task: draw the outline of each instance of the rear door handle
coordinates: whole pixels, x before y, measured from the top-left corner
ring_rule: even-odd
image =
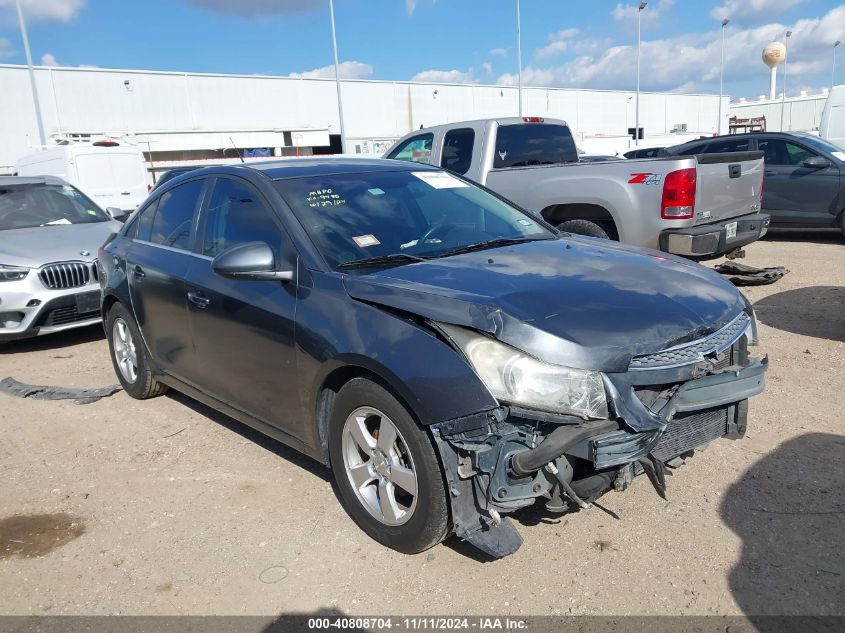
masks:
[[[207,308],[211,301],[206,297],[199,291],[191,291],[187,293],[188,300],[201,310]]]
[[[136,265],[133,270],[133,275],[135,279],[140,281],[140,280],[144,279],[146,275],[142,268],[140,266]]]

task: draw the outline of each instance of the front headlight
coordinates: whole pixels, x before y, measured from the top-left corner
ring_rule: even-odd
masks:
[[[505,402],[530,408],[579,416],[584,418],[603,419],[608,417],[607,399],[600,373],[545,363],[494,339],[465,328],[444,324],[437,324],[463,352],[482,381],[494,397]]]
[[[10,266],[0,264],[0,282],[17,281],[24,279],[29,274],[29,268]]]

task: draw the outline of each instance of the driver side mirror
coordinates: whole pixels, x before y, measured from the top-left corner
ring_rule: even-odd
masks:
[[[114,220],[119,221],[124,221],[131,213],[128,211],[115,207],[107,207],[106,210],[107,214]]]
[[[815,156],[804,160],[803,165],[804,167],[812,169],[822,169],[828,167],[830,163],[826,158],[819,156]]]
[[[231,279],[248,280],[273,280],[290,281],[294,279],[294,270],[292,266],[286,264],[279,269],[276,265],[275,256],[270,246],[263,242],[251,242],[234,246],[222,252],[215,257],[211,264],[214,272],[223,277]]]

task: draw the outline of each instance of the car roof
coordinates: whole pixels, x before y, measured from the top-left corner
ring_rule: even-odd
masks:
[[[54,176],[44,175],[46,176],[28,176],[24,177],[14,176],[0,176],[0,186],[40,185],[48,184],[53,185],[68,185],[68,183],[62,179]]]
[[[367,172],[409,171],[436,170],[436,168],[427,164],[396,160],[381,159],[325,156],[309,158],[291,158],[234,165],[234,169],[248,169],[264,173],[268,177],[274,180],[307,176],[317,176]]]

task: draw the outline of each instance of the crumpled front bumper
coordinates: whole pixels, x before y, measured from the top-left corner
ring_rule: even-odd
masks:
[[[622,418],[630,426],[646,426],[641,431],[625,428],[587,438],[566,453],[590,461],[599,470],[632,462],[660,449],[660,443],[668,429],[673,430],[672,423],[680,424],[693,419],[703,428],[677,431],[691,435],[689,443],[704,442],[724,436],[740,437],[744,434],[747,417],[747,399],[762,392],[765,387],[765,373],[768,367],[768,358],[753,359],[746,367],[730,367],[721,372],[683,383],[656,413],[638,400],[631,387],[627,398],[615,400]],[[709,419],[689,414],[710,413]],[[657,428],[646,428],[658,422]],[[669,458],[677,455],[664,455]]]

